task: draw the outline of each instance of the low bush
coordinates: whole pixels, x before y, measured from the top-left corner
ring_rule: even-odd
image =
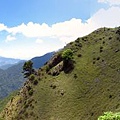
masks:
[[[28,93],[31,97],[33,94],[33,89],[32,89],[28,91]]]
[[[105,112],[104,115],[99,117],[98,120],[120,120],[120,113],[107,112]]]
[[[32,73],[29,77],[29,80],[32,81],[35,79],[35,75],[33,74]]]
[[[63,51],[62,56],[63,60],[67,61],[68,60],[72,60],[73,58],[73,51],[70,49],[66,49],[68,50]]]
[[[38,83],[38,80],[36,78],[33,83],[35,85],[39,84]]]

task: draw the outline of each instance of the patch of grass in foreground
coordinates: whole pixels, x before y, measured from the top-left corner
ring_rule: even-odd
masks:
[[[10,102],[10,99],[14,97],[17,93],[19,91],[15,91],[8,96],[3,99],[0,100],[0,113],[2,111],[8,102],[9,100]],[[0,120],[2,120],[1,117]]]

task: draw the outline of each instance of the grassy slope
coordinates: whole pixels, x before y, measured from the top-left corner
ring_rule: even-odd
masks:
[[[0,100],[0,112],[4,109],[5,105],[17,94],[17,91],[12,92],[9,96],[8,96],[3,99]]]
[[[119,90],[120,82],[120,42],[120,35],[116,34],[118,28],[114,29],[103,28],[93,32],[87,36],[78,39],[74,42],[67,45],[64,49],[71,48],[74,52],[75,67],[73,71],[67,74],[65,74],[63,70],[58,76],[49,75],[45,73],[45,67],[38,71],[36,78],[39,82],[37,85],[34,85],[29,82],[21,89],[20,94],[15,97],[9,102],[4,110],[1,114],[6,120],[10,120],[13,118],[19,120],[19,119],[28,120],[38,119],[39,120],[95,120],[105,111],[119,111],[120,105],[120,88]],[[28,95],[28,91],[26,86],[32,86],[33,91],[33,95]],[[83,56],[78,57],[79,53]],[[80,47],[81,45],[82,43],[82,47]]]

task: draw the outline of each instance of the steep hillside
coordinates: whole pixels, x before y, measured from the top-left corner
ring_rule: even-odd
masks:
[[[19,92],[15,97],[10,100],[6,107],[2,112],[0,116],[6,120],[97,120],[98,116],[102,115],[106,111],[114,111],[112,112],[120,111],[120,51],[120,27],[118,28],[102,28],[95,31],[87,36],[78,39],[74,42],[69,43],[64,49],[57,53],[52,58],[45,66],[38,70],[37,75],[31,75]],[[64,51],[68,48],[72,50],[74,54],[73,56],[74,60],[70,64],[63,62],[61,55]]]

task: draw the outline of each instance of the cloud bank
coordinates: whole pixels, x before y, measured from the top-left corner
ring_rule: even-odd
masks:
[[[5,41],[6,42],[14,41],[16,38],[10,35],[8,35]]]
[[[120,0],[98,0],[98,2],[103,3],[109,4],[110,6],[115,5],[120,5]]]
[[[21,58],[27,54],[27,57],[31,57],[39,54],[41,50],[41,54],[43,54],[43,52],[47,52],[51,50],[55,50],[61,48],[61,46],[65,45],[65,44],[70,42],[73,41],[79,37],[80,37],[84,36],[101,27],[116,27],[120,26],[120,14],[119,16],[120,11],[120,7],[118,6],[113,6],[116,5],[120,5],[120,0],[98,0],[98,2],[105,3],[107,3],[111,5],[113,5],[106,9],[103,9],[105,8],[100,9],[92,16],[87,20],[84,22],[80,19],[73,18],[69,20],[62,22],[57,23],[50,25],[43,23],[42,24],[30,22],[26,24],[22,23],[23,24],[13,27],[8,27],[5,25],[1,23],[0,26],[0,31],[6,31],[8,32],[8,36],[6,36],[6,42],[10,42],[14,40],[17,40],[17,35],[20,34],[27,38],[28,40],[30,38],[34,39],[34,43],[43,46],[48,46],[45,48],[39,46],[32,49],[32,53],[30,54],[29,55],[29,50],[27,51],[25,51],[24,47],[23,49],[19,49],[17,54],[14,54],[14,56],[20,55],[22,55]],[[44,44],[44,41],[46,38],[51,40],[52,39],[58,41],[59,45],[54,45],[54,42],[52,46]],[[2,50],[1,54],[5,53]],[[24,51],[22,54],[22,50]],[[8,54],[7,52],[6,54]],[[39,52],[36,52],[37,51]],[[21,54],[18,54],[19,53]],[[24,55],[23,54],[24,52]]]
[[[113,7],[115,6],[108,8],[107,10],[103,9],[101,9],[88,19],[85,23],[80,19],[72,18],[72,19],[67,21],[54,24],[50,26],[48,24],[44,23],[42,24],[30,22],[27,24],[22,23],[21,25],[15,27],[9,28],[5,26],[2,24],[0,24],[0,30],[6,30],[9,34],[13,34],[11,35],[14,36],[18,33],[22,34],[27,37],[31,38],[35,38],[39,39],[43,37],[52,37],[56,38],[61,41],[64,42],[68,43],[69,42],[76,39],[78,37],[80,37],[88,34],[94,30],[101,27],[116,27],[120,25],[120,14],[119,16],[120,11],[120,7]],[[11,40],[15,38],[13,37],[11,38],[9,35],[8,38],[9,42]],[[38,40],[37,40],[37,42],[42,42]]]

